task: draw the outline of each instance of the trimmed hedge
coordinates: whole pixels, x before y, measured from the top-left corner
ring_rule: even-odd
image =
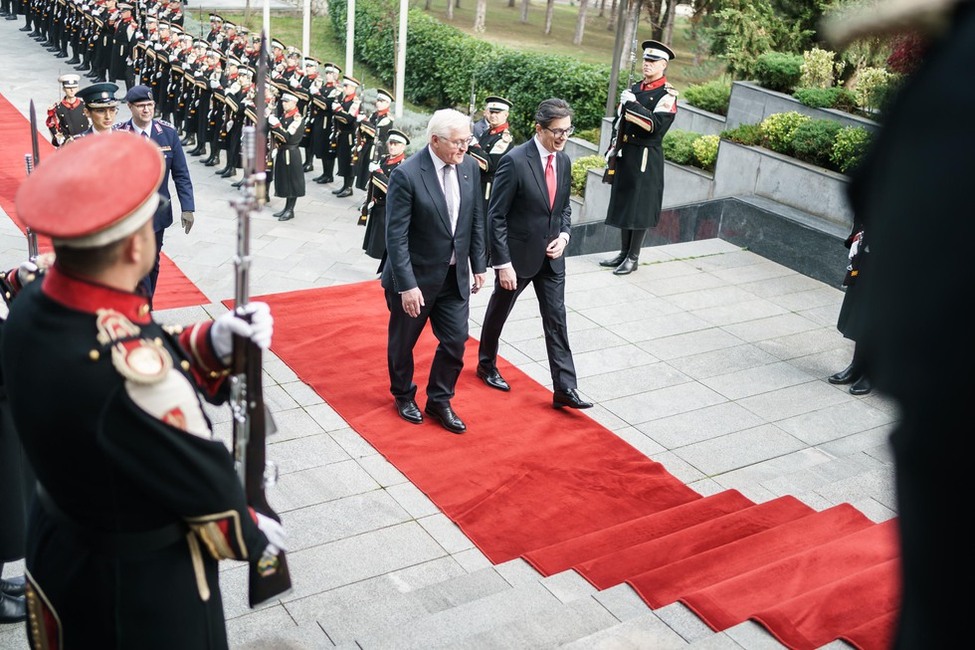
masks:
[[[708,171],[713,172],[715,165],[720,140],[718,136],[710,136],[695,132],[676,129],[671,129],[664,136],[662,146],[665,159],[676,164],[695,167]]]
[[[594,154],[592,155],[580,157],[572,162],[571,171],[571,194],[584,198],[587,179],[587,174],[590,169],[602,169],[606,167],[606,160],[602,155]]]
[[[732,85],[730,78],[722,78],[705,83],[690,86],[682,92],[682,97],[688,104],[709,112],[726,116],[729,107]]]
[[[410,9],[407,21],[407,56],[404,95],[414,103],[434,109],[454,107],[467,113],[473,83],[479,108],[487,95],[503,95],[513,103],[508,122],[517,139],[527,139],[533,131],[534,113],[540,101],[552,97],[559,97],[568,101],[574,111],[573,122],[577,129],[598,128],[604,115],[611,66],[584,64],[569,56],[527,54],[476,39],[429,16],[419,9]],[[356,0],[356,28],[355,53],[358,60],[376,70],[383,82],[391,86],[395,80],[395,42],[398,37],[398,3],[391,0]],[[334,32],[345,43],[347,0],[329,0],[328,11]]]
[[[801,77],[804,60],[802,54],[789,54],[777,52],[767,52],[757,58],[755,66],[755,75],[760,85],[771,90],[791,94],[798,84]]]

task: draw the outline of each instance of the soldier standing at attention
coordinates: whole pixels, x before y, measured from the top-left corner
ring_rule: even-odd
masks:
[[[64,99],[48,108],[46,124],[52,135],[52,145],[58,147],[88,129],[91,125],[82,102],[76,95],[79,86],[80,76],[76,74],[65,74],[58,78],[64,92]]]
[[[369,117],[358,122],[357,150],[358,154],[355,173],[355,187],[361,190],[366,190],[370,181],[371,169],[375,162],[384,154],[385,145],[389,131],[393,126],[394,119],[390,112],[392,100],[392,95],[388,90],[378,89],[375,106],[375,110]]]
[[[370,183],[367,189],[367,196],[363,205],[361,223],[366,226],[363,244],[363,248],[367,255],[375,259],[382,260],[386,253],[385,237],[386,207],[386,196],[390,173],[405,160],[405,151],[410,142],[406,134],[396,129],[390,129],[386,142],[387,154],[381,157],[379,161],[372,164],[369,175]],[[382,273],[382,262],[377,272]]]
[[[343,96],[332,104],[333,118],[333,127],[337,143],[337,173],[343,177],[343,186],[331,192],[339,197],[347,197],[352,196],[355,171],[353,163],[354,137],[356,129],[361,102],[357,95],[359,81],[346,75],[342,81]]]
[[[236,334],[267,350],[274,324],[267,303],[250,302],[247,322],[232,310],[190,327],[163,326],[153,320],[146,298],[135,291],[155,261],[153,222],[165,165],[159,147],[130,132],[81,139],[39,167],[21,184],[16,197],[17,213],[31,229],[52,239],[56,260],[44,275],[19,291],[3,329],[2,366],[4,376],[18,378],[7,385],[12,416],[37,479],[37,492],[27,532],[26,574],[27,633],[31,648],[227,648],[228,644],[219,577],[219,559],[274,561],[287,542],[281,524],[250,509],[228,448],[214,434],[202,402],[224,404],[229,397],[228,367]],[[107,192],[79,170],[112,169],[113,191]],[[72,210],[63,210],[64,197],[73,197]],[[58,395],[59,408],[50,408],[50,395]]]
[[[297,107],[298,99],[295,95],[286,92],[280,96],[281,119],[272,114],[268,119],[271,136],[277,141],[277,152],[275,157],[273,181],[274,181],[275,195],[286,199],[286,206],[274,215],[280,222],[293,219],[297,198],[305,195],[305,182],[300,144],[304,135],[304,119]]]
[[[609,158],[615,156],[615,172],[612,183],[610,202],[605,223],[621,230],[621,248],[618,256],[599,262],[600,266],[615,267],[614,275],[625,275],[637,270],[640,251],[648,229],[657,226],[661,209],[664,183],[664,160],[661,141],[673,122],[677,111],[677,92],[667,81],[665,75],[668,63],[675,55],[669,47],[657,41],[643,41],[643,80],[622,91],[614,127],[615,149],[608,153]]]
[[[486,213],[495,171],[502,156],[509,150],[513,143],[513,138],[509,130],[508,117],[512,105],[510,101],[504,98],[496,96],[486,98],[486,108],[483,118],[486,123],[486,128],[482,130],[479,136],[475,135],[477,142],[470,147],[468,153],[478,162],[481,172],[481,185]]]
[[[335,129],[333,105],[337,103],[343,95],[342,87],[337,83],[342,70],[333,63],[324,63],[324,82],[318,94],[312,94],[312,101],[321,108],[324,114],[324,120],[322,128],[323,135],[321,147],[316,153],[322,160],[323,166],[323,173],[319,176],[312,179],[315,183],[326,184],[334,182],[334,172],[337,153],[338,135]]]

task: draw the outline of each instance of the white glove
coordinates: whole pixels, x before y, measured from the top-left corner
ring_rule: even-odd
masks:
[[[380,163],[374,161],[370,163],[368,168],[370,173],[375,171],[380,168]]]
[[[211,89],[215,89],[220,88],[220,82],[217,80],[211,80],[209,86],[210,84]]]
[[[268,304],[261,302],[250,302],[244,309],[244,313],[250,316],[250,322],[238,317],[235,309],[219,316],[214,322],[210,330],[211,341],[216,355],[226,362],[230,357],[233,350],[233,339],[234,335],[248,338],[262,350],[267,350],[271,342],[273,331],[273,319]]]
[[[280,124],[280,120],[274,115],[270,115],[267,119],[270,125],[275,127],[279,125]]]
[[[293,88],[297,88],[301,86],[301,83],[297,76],[293,76],[289,82],[289,83]]]
[[[278,551],[287,551],[287,535],[281,523],[272,518],[255,511],[257,518],[257,527],[264,533],[268,540],[269,544],[269,548],[264,551],[276,556]]]
[[[620,99],[620,103],[625,104],[632,101],[637,101],[634,93],[628,89],[626,89],[621,92]]]

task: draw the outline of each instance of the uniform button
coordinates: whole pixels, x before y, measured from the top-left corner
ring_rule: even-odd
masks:
[[[186,360],[182,360],[180,366],[181,364],[181,368],[185,371],[189,371],[190,369],[190,363]]]
[[[89,353],[89,358],[93,361],[97,361],[100,357],[100,353],[97,349],[92,349]]]

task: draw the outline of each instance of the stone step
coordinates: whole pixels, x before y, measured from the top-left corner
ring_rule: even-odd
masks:
[[[394,647],[398,650],[441,648],[553,648],[614,625],[620,621],[592,597],[578,598],[564,604],[540,582],[520,586],[442,611],[412,622],[387,635],[357,638],[359,645],[365,650]]]

